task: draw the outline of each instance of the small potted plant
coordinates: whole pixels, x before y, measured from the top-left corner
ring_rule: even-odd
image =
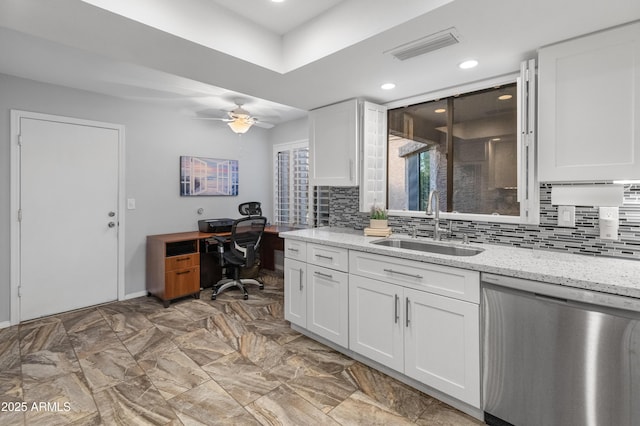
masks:
[[[381,228],[388,228],[388,216],[387,211],[379,207],[374,204],[371,208],[370,223],[370,228],[380,229]]]

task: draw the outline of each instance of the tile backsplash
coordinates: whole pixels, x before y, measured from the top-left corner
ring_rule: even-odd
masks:
[[[540,186],[540,225],[524,225],[474,221],[452,220],[451,227],[454,239],[461,239],[463,234],[467,234],[471,242],[507,245],[528,248],[558,250],[591,255],[619,257],[640,260],[640,185],[635,185],[625,188],[624,205],[620,207],[619,240],[615,241],[599,239],[598,208],[577,206],[575,214],[575,227],[567,228],[557,226],[557,206],[551,205],[551,188],[545,184]],[[358,187],[332,187],[330,191],[329,212],[329,226],[363,229],[369,222],[369,214],[358,212],[359,196]],[[419,217],[389,216],[389,224],[395,233],[409,234],[415,226],[418,236],[432,237],[433,223],[431,218]]]

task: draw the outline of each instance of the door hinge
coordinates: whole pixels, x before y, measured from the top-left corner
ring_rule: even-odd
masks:
[[[22,287],[20,284],[18,287],[18,297],[22,297]]]
[[[20,208],[18,211],[18,222],[21,222],[22,220],[22,211]]]
[[[23,141],[22,136],[21,134],[18,134],[17,143],[18,141],[18,146],[22,146]]]

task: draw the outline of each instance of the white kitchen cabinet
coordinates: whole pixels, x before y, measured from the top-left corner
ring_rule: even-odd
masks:
[[[403,288],[396,285],[351,274],[349,278],[349,349],[395,370],[403,372],[404,368],[404,345],[403,322],[404,317]]]
[[[404,288],[405,320],[404,337],[405,343],[404,374],[475,407],[480,407],[480,348],[479,305],[430,293]]]
[[[306,328],[316,334],[344,347],[348,347],[348,274],[328,268],[307,264],[307,292],[306,303],[307,321]]]
[[[348,249],[285,239],[285,260],[284,264],[285,274],[285,319],[330,341],[345,347],[348,345]]]
[[[373,203],[384,207],[386,200],[386,152],[387,130],[387,107],[354,99],[314,110],[309,113],[310,182],[312,186],[360,186],[360,211],[368,211]]]
[[[480,409],[480,337],[479,314],[479,274],[475,272],[354,251],[350,251],[349,300],[349,349],[468,404]]]
[[[539,180],[548,182],[605,181],[640,178],[640,22],[630,24],[545,47],[539,49],[538,162]]]
[[[312,186],[357,186],[359,182],[359,148],[358,101],[355,99],[313,110],[309,114],[309,138],[310,180]]]
[[[284,288],[285,306],[284,313],[285,319],[296,325],[303,327],[307,327],[307,293],[306,280],[307,278],[306,263],[292,258],[285,257],[284,262]]]

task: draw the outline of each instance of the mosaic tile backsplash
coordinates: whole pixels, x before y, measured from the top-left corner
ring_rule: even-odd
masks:
[[[487,243],[541,249],[558,250],[590,255],[618,257],[640,260],[640,185],[633,185],[625,189],[625,203],[620,208],[619,240],[613,241],[599,239],[598,208],[577,206],[575,214],[575,228],[557,227],[557,206],[551,205],[551,188],[543,184],[540,189],[540,225],[527,225],[455,220],[451,221],[452,238],[460,240],[463,234],[467,234],[470,242]],[[358,212],[359,196],[358,187],[332,187],[330,192],[329,213],[329,226],[363,229],[369,222],[369,214]],[[412,229],[416,228],[418,236],[433,237],[433,222],[431,218],[419,217],[389,216],[389,224],[395,233],[410,234]]]

